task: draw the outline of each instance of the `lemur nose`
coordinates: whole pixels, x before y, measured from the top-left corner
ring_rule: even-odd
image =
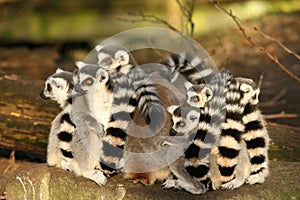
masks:
[[[43,91],[40,93],[40,97],[44,99],[48,99],[47,98],[44,93]]]
[[[169,132],[170,137],[171,136],[174,136],[178,133],[172,128]]]

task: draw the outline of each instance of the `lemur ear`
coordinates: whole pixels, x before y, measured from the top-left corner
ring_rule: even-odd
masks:
[[[95,48],[96,51],[99,52],[105,47],[102,45],[97,45]]]
[[[250,92],[252,88],[249,84],[243,83],[242,83],[240,87],[240,90],[245,93],[246,93]]]
[[[77,76],[78,78],[78,70],[76,67],[73,72],[73,83],[77,83],[78,79]]]
[[[116,60],[119,59],[119,62],[123,65],[128,64],[130,60],[129,55],[126,51],[122,50],[118,50],[115,54],[114,57]]]
[[[189,112],[187,116],[187,119],[191,120],[189,121],[194,121],[199,119],[200,115],[200,113],[194,110],[193,110]]]
[[[258,88],[254,91],[257,96],[258,97],[260,93],[260,88]]]
[[[60,73],[64,72],[62,69],[58,68],[57,69],[55,73]]]
[[[259,100],[260,88],[258,88],[254,90],[253,99],[253,104],[258,104],[259,102]]]
[[[103,69],[99,69],[96,74],[96,78],[98,79],[100,83],[106,83],[108,81],[109,77],[108,72]]]
[[[79,69],[80,69],[88,65],[87,63],[80,61],[76,61],[75,63],[78,68]]]
[[[172,113],[180,106],[173,105],[171,107],[170,105],[167,109],[167,110],[170,114],[174,114]]]
[[[194,85],[188,81],[186,81],[185,80],[184,85],[186,89],[187,90]]]
[[[211,100],[213,97],[213,93],[211,89],[207,87],[205,87],[204,90],[206,97],[206,99],[207,97],[206,102],[212,101]]]

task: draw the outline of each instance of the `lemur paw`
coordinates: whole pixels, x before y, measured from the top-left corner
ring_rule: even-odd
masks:
[[[243,180],[238,179],[234,179],[230,181],[221,185],[221,189],[232,190],[237,188],[243,185],[245,181]]]
[[[94,181],[95,182],[100,186],[102,186],[106,184],[107,180],[107,179],[101,171],[97,170],[91,170],[83,172],[83,176],[89,179]]]
[[[263,183],[265,180],[265,176],[264,178],[263,174],[259,173],[259,174],[250,175],[246,180],[246,183],[249,184]]]
[[[172,179],[168,179],[162,184],[163,188],[163,189],[178,188],[177,184],[177,180]]]
[[[65,170],[73,172],[71,171],[73,171],[71,166],[70,162],[68,162],[64,160],[62,160],[61,163],[61,168]]]
[[[190,182],[183,181],[179,179],[178,178],[177,183],[178,184],[177,188],[182,188],[187,191],[191,193],[192,194],[201,194],[205,193],[208,189],[207,188],[204,184],[198,181],[196,182],[192,182],[194,183]]]

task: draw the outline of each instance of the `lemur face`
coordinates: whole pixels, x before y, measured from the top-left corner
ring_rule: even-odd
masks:
[[[48,78],[45,83],[45,86],[40,95],[43,99],[50,99],[56,101],[56,102],[60,102],[65,99],[70,91],[70,87],[73,87],[71,82],[70,82],[72,74],[68,72],[62,70],[58,68],[54,74],[53,74],[49,77]]]
[[[240,88],[240,89],[244,94],[243,99],[245,102],[249,102],[250,104],[254,105],[258,104],[259,101],[258,96],[259,98],[260,88],[256,88],[255,84],[251,79],[243,78],[237,77],[239,78],[235,78],[241,83]]]
[[[110,70],[115,69],[121,66],[123,66],[129,64],[130,60],[130,58],[129,54],[126,49],[116,45],[108,45],[106,46],[98,45],[94,48],[98,51],[98,64],[104,67],[105,69]]]
[[[81,93],[85,93],[89,91],[94,91],[98,88],[102,86],[105,86],[109,79],[109,76],[107,71],[101,67],[97,65],[90,64],[82,62],[76,62],[76,64],[78,68],[78,70],[74,72],[74,78],[73,76],[75,87],[75,91]]]
[[[191,107],[186,108],[186,107],[175,106],[171,106],[167,108],[167,110],[172,116],[172,128],[170,131],[170,135],[173,136],[179,133],[180,134],[187,134],[193,130],[199,123],[200,113],[195,109],[194,109]]]
[[[185,83],[185,86],[187,90],[187,103],[191,106],[197,108],[203,108],[206,104],[208,102],[212,99],[213,95],[212,90],[205,85],[206,84],[194,85],[190,85],[189,83]]]

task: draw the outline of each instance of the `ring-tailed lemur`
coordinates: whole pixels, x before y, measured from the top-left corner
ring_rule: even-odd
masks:
[[[189,126],[195,129],[193,134],[185,129],[182,135],[188,136],[192,142],[185,152],[185,157],[184,168],[190,175],[198,181],[201,181],[204,185],[204,191],[202,188],[202,192],[198,191],[198,194],[206,191],[209,187],[211,183],[209,174],[210,158],[209,156],[211,149],[216,143],[221,132],[220,125],[225,120],[225,83],[226,79],[220,75],[216,75],[208,86],[203,85],[187,87],[188,95],[187,93],[188,98],[187,103],[190,103],[195,109],[199,109],[199,116],[195,127],[192,123],[188,124],[184,123],[183,119],[187,120],[188,115],[184,115],[182,111],[183,107],[181,106],[169,107],[168,110],[172,115],[173,123],[173,127],[170,132],[170,135],[181,134],[180,126],[184,127]],[[167,180],[165,187],[168,187],[174,185],[169,183],[175,183],[179,187],[186,188],[184,181],[179,182],[175,180]],[[190,190],[191,194],[196,191]],[[200,93],[196,96],[194,93]]]
[[[139,67],[135,67],[136,65],[134,60],[130,53],[124,48],[120,46],[116,45],[97,45],[95,48],[98,53],[98,64],[105,67],[108,71],[115,82],[118,82],[118,79],[122,76],[128,77],[132,82],[135,91],[134,94],[134,98],[136,101],[138,107],[147,123],[152,131],[156,132],[162,127],[165,120],[165,116],[163,111],[163,107],[157,91],[156,87],[154,83]]]
[[[207,67],[205,64],[204,60],[198,56],[193,56],[185,52],[182,53],[178,55],[174,54],[170,55],[166,61],[160,62],[165,65],[166,65],[171,68],[170,69],[171,74],[170,77],[170,81],[173,83],[182,75],[187,81],[195,85],[204,84],[210,81],[214,74],[212,69]]]
[[[168,153],[166,156],[167,159],[171,159],[175,156],[174,151],[176,154],[181,153],[183,154],[174,162],[169,164],[169,168],[172,173],[177,179],[169,178],[163,183],[163,189],[176,188],[182,188],[189,192],[193,194],[201,194],[206,192],[207,187],[196,178],[202,177],[201,171],[202,169],[204,174],[206,170],[206,165],[202,165],[199,161],[199,159],[195,159],[192,154],[197,154],[196,157],[198,157],[198,152],[194,152],[201,148],[199,147],[199,143],[195,143],[194,137],[196,136],[198,130],[198,126],[200,117],[200,113],[198,109],[192,107],[185,105],[187,106],[172,106],[168,107],[168,111],[172,116],[172,121],[173,125],[170,134],[174,137],[166,139],[162,141],[162,145],[169,145]],[[198,170],[189,170],[191,166],[195,169],[193,164],[199,166]],[[202,143],[200,147],[203,147]]]
[[[66,170],[71,170],[69,164],[73,158],[73,155],[71,151],[70,144],[73,134],[75,130],[75,124],[72,122],[70,114],[72,106],[72,98],[73,82],[72,78],[73,74],[69,72],[61,70],[62,69],[58,68],[55,73],[48,77],[45,83],[45,87],[39,95],[44,99],[50,99],[55,101],[61,106],[62,110],[51,123],[51,128],[48,141],[47,152],[47,164],[50,166],[55,166],[60,167]]]
[[[72,105],[73,105],[71,113],[72,113],[73,120],[76,125],[76,129],[73,135],[73,138],[71,142],[71,147],[75,162],[72,163],[73,170],[76,174],[90,179],[94,181],[100,186],[106,184],[107,179],[103,173],[100,165],[100,161],[103,154],[105,133],[104,129],[107,125],[111,114],[112,94],[110,81],[108,73],[102,68],[97,65],[95,66],[88,66],[84,67],[76,62],[78,68],[73,72],[73,78],[75,91],[73,91]],[[96,111],[101,112],[100,116],[95,113]]]
[[[226,120],[222,125],[222,132],[218,146],[218,156],[217,161],[221,175],[222,183],[221,189],[233,189],[239,187],[246,182],[250,184],[258,183],[262,183],[269,172],[268,169],[268,161],[267,152],[269,144],[269,138],[264,123],[264,121],[260,112],[257,108],[259,88],[255,88],[253,81],[251,79],[239,78],[235,78],[230,81],[226,97],[227,107]],[[242,139],[246,144],[250,162],[248,166],[244,166],[245,168],[244,174],[248,176],[237,178],[236,171],[240,169],[235,169],[239,161],[239,153],[242,148],[241,143]],[[250,172],[248,170],[250,166]]]
[[[269,170],[268,165],[269,162],[268,157],[268,151],[270,139],[266,127],[265,122],[261,113],[257,105],[259,101],[258,99],[260,91],[260,88],[256,86],[254,82],[250,79],[240,78],[235,78],[242,83],[241,89],[244,93],[242,103],[245,107],[242,119],[242,121],[245,126],[245,131],[242,135],[242,138],[246,143],[251,166],[250,176],[246,178],[246,183],[251,184],[259,183],[263,183],[265,179],[269,174]]]
[[[117,81],[113,82],[107,71],[105,71],[108,79],[106,83],[106,92],[94,90],[94,94],[88,95],[86,100],[89,105],[93,105],[93,110],[91,111],[99,123],[103,124],[105,131],[105,136],[102,140],[103,144],[103,148],[101,152],[101,167],[107,175],[113,174],[118,171],[124,166],[123,155],[123,150],[127,135],[126,130],[128,125],[131,120],[136,107],[135,99],[133,97],[135,91],[133,88],[133,81],[129,78],[125,76],[119,77]],[[79,70],[76,76],[78,77],[78,82],[82,82],[93,79],[95,71],[101,68],[97,65],[88,64],[83,62],[77,62]],[[105,102],[104,106],[101,101]]]

